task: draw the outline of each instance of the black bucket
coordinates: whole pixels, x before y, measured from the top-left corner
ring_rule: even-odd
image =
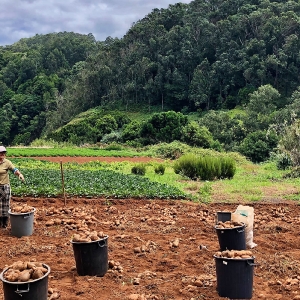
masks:
[[[3,271],[0,275],[0,280],[3,282],[4,300],[47,300],[48,296],[48,276],[50,272],[50,267],[45,264],[42,265],[48,270],[46,274],[41,278],[26,282],[12,282],[5,280],[3,276],[5,272],[9,269],[9,267],[3,270]]]
[[[222,222],[231,221],[231,212],[227,212],[219,211],[216,214],[216,223],[220,221]]]
[[[73,248],[77,271],[78,275],[83,276],[87,275],[92,276],[104,276],[108,269],[108,246],[107,244],[108,240],[108,236],[106,236],[100,240],[89,242],[77,242],[71,241]]]
[[[253,286],[254,262],[254,257],[245,259],[237,259],[218,257],[214,255],[216,265],[217,285],[217,290],[220,297],[226,297],[230,299],[251,299],[252,297]]]
[[[34,208],[31,212],[21,213],[14,213],[10,210],[8,211],[10,219],[11,227],[11,235],[17,237],[28,236],[32,235],[33,231],[34,219],[34,212],[37,210]]]
[[[215,228],[217,232],[218,239],[221,251],[228,250],[246,250],[246,245],[245,228],[245,224],[241,225],[243,226],[239,226],[232,228],[217,228],[217,226],[215,226]]]

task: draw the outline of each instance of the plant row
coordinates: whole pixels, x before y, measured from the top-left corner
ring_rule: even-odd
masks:
[[[123,174],[108,170],[92,170],[94,171],[68,169],[63,172],[63,181],[61,172],[59,170],[43,169],[33,169],[25,168],[21,170],[26,179],[25,184],[18,181],[16,177],[11,176],[12,192],[13,196],[31,196],[36,197],[40,196],[55,197],[63,195],[63,186],[66,196],[93,197],[134,198],[143,198],[180,199],[187,198],[186,194],[177,188],[169,185],[151,181],[147,178],[141,176],[130,174]]]

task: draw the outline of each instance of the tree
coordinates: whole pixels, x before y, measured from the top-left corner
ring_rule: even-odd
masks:
[[[246,109],[247,115],[243,119],[244,124],[248,132],[253,132],[259,130],[267,130],[269,126],[272,122],[272,114],[276,111],[278,102],[280,99],[280,93],[274,88],[270,85],[265,85],[258,88],[258,90],[250,94],[250,99]]]
[[[118,125],[114,117],[109,114],[108,114],[99,119],[96,123],[95,126],[100,136],[102,136],[105,134],[106,134],[110,133],[118,128]]]
[[[122,140],[125,142],[129,141],[133,141],[139,139],[141,135],[140,136],[141,127],[141,123],[137,121],[133,121],[126,125],[125,126],[122,132]]]
[[[215,74],[206,58],[200,65],[198,65],[194,71],[193,77],[190,85],[189,92],[190,105],[196,109],[200,108],[208,110],[210,109],[211,90],[213,85],[214,75]]]
[[[169,112],[158,113],[154,114],[149,120],[142,124],[141,131],[141,135],[148,143],[167,142],[171,142],[175,140],[180,140],[182,135],[182,129],[187,123],[187,117],[181,113],[177,113],[174,111],[167,111]]]
[[[189,145],[199,147],[206,148],[210,148],[211,144],[212,144],[213,140],[212,134],[209,131],[205,126],[199,126],[198,122],[192,121],[182,128],[182,140]]]
[[[281,139],[279,142],[279,150],[287,155],[291,160],[294,167],[299,167],[300,165],[300,121],[299,119],[294,121],[294,123],[289,126],[286,127]]]
[[[246,136],[246,137],[242,142],[238,149],[241,153],[256,163],[262,162],[266,160],[270,157],[270,152],[274,151],[277,145],[278,141],[278,136],[274,132],[260,131],[255,131]]]

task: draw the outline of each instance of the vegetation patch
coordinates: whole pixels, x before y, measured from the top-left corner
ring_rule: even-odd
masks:
[[[97,197],[130,198],[143,198],[182,199],[188,197],[184,192],[175,187],[169,185],[151,181],[147,178],[136,175],[128,175],[119,173],[109,170],[87,171],[89,170],[75,170],[69,169],[64,171],[64,183],[65,191],[68,196]],[[59,170],[47,169],[22,169],[22,173],[26,176],[26,183],[24,184],[19,181],[14,177],[11,179],[13,187],[13,194],[16,196],[35,196],[33,197],[44,196],[53,197],[62,195],[62,185],[61,174]]]

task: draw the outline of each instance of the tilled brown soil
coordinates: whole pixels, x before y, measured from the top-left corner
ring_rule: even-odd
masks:
[[[68,199],[64,204],[64,199],[40,198],[13,198],[12,202],[24,202],[36,208],[33,235],[19,238],[12,236],[10,228],[0,230],[1,249],[0,254],[0,269],[17,261],[35,260],[49,265],[51,269],[49,276],[49,288],[59,293],[60,299],[73,300],[79,299],[130,300],[154,299],[159,300],[174,299],[178,300],[213,299],[225,299],[218,296],[214,253],[220,249],[215,228],[214,229],[216,211],[235,211],[238,204],[220,204],[216,203],[208,205],[175,200],[147,200],[77,199]],[[256,265],[254,268],[253,299],[300,299],[300,223],[299,206],[292,203],[258,203],[252,204],[255,214],[254,241],[257,245],[253,250]],[[78,276],[75,266],[74,255],[70,239],[79,229],[72,223],[71,219],[79,221],[90,229],[108,234],[108,257],[111,267],[103,277],[87,276]],[[0,293],[4,299],[1,285]],[[56,221],[52,225],[50,221]]]
[[[77,299],[118,300],[128,299],[135,300],[167,300],[225,299],[218,296],[215,261],[213,255],[220,249],[215,228],[216,211],[234,211],[239,203],[237,198],[234,204],[226,204],[223,195],[216,193],[214,202],[223,202],[207,205],[183,201],[157,200],[141,200],[85,199],[67,199],[65,204],[64,199],[36,198],[13,198],[11,203],[24,202],[36,208],[33,235],[19,238],[12,236],[10,227],[0,230],[1,249],[0,254],[0,270],[17,261],[38,261],[47,264],[51,269],[48,279],[49,291],[58,293],[60,299],[73,300]],[[299,232],[300,226],[299,205],[289,201],[282,202],[283,198],[273,198],[271,191],[267,202],[250,204],[255,210],[254,242],[258,245],[252,250],[255,257],[255,263],[253,281],[253,299],[300,299],[300,243]],[[86,276],[79,276],[75,267],[75,260],[71,240],[74,234],[80,232],[79,223],[89,228],[108,235],[108,258],[110,267],[104,277]],[[148,158],[71,157],[38,157],[41,159],[56,162],[75,162],[82,163],[93,160],[110,162],[121,161],[146,162],[154,159]],[[1,298],[4,300],[2,286],[0,286]]]

